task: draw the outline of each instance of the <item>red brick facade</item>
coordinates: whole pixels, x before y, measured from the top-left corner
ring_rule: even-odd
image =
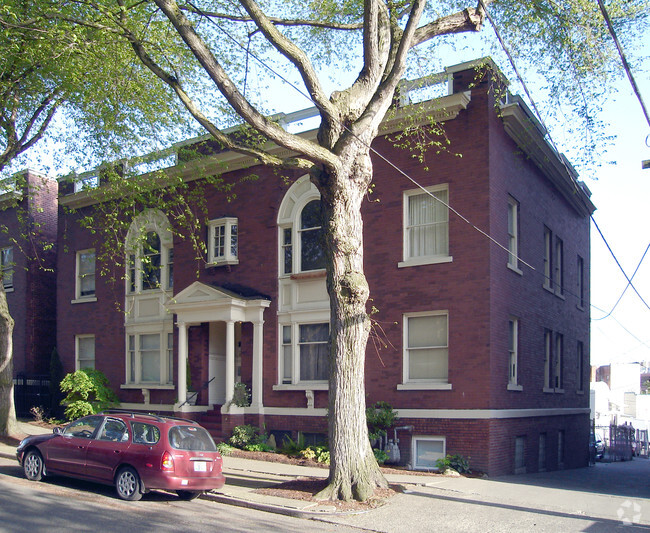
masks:
[[[518,471],[575,467],[587,465],[589,424],[589,209],[593,208],[581,188],[574,193],[586,207],[582,208],[555,184],[514,139],[499,115],[490,79],[476,84],[474,69],[451,71],[456,94],[471,88],[468,105],[443,125],[449,148],[438,154],[433,146],[420,162],[411,151],[395,148],[393,136],[379,137],[372,146],[425,187],[446,184],[453,212],[449,212],[449,261],[403,267],[404,193],[417,187],[378,157],[373,158],[375,188],[363,208],[366,274],[370,287],[377,342],[369,342],[366,359],[367,404],[387,401],[399,412],[398,426],[409,426],[398,433],[402,464],[413,464],[411,436],[443,438],[445,453],[468,456],[472,468],[496,475]],[[262,409],[223,416],[223,430],[245,420],[273,431],[326,433],[327,390],[313,390],[313,405],[301,388],[282,387],[279,375],[280,333],[279,244],[278,211],[291,184],[300,174],[284,177],[262,166],[227,172],[222,178],[235,186],[236,198],[208,186],[204,191],[210,218],[237,217],[239,264],[207,267],[198,263],[198,282],[226,289],[251,288],[271,302],[264,312],[263,339]],[[105,373],[125,404],[143,404],[141,387],[125,387],[127,371],[124,315],[114,304],[124,304],[124,272],[113,283],[97,276],[95,301],[75,302],[75,259],[77,251],[95,247],[93,236],[79,227],[71,216],[60,210],[58,242],[68,249],[59,253],[57,267],[57,344],[67,372],[75,367],[75,335],[95,335],[95,365]],[[445,310],[448,316],[448,388],[404,388],[404,314]],[[208,321],[188,326],[189,364],[193,385],[209,381],[210,335]],[[197,261],[189,241],[174,239],[174,295],[197,281]],[[562,245],[563,295],[544,288],[545,226]],[[504,246],[508,241],[508,200],[518,202],[518,256],[533,269],[519,262],[519,272],[508,267],[508,252],[490,241],[482,231]],[[545,330],[562,342],[561,384],[545,388]],[[237,350],[241,358],[241,381],[250,385],[254,380],[253,323],[242,321]],[[174,389],[151,387],[148,408],[174,404],[177,394],[178,329],[174,327]],[[516,386],[509,387],[509,321],[518,320],[518,361]],[[583,259],[582,301],[578,299],[577,257]],[[209,397],[204,389],[197,402],[207,408]],[[577,360],[578,343],[582,343],[583,362]],[[208,238],[208,228],[202,227],[202,238]],[[243,179],[255,173],[257,180]]]

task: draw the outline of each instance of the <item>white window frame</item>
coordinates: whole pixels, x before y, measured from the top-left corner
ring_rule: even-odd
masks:
[[[556,236],[555,241],[554,268],[554,289],[557,296],[563,296],[564,290],[564,262],[563,258],[564,256],[563,241]]]
[[[229,265],[234,265],[239,264],[238,254],[239,252],[239,226],[237,217],[224,217],[208,221],[208,266]],[[215,241],[218,232],[223,232],[223,253],[218,253]]]
[[[5,292],[12,292],[14,289],[14,285],[13,281],[15,264],[13,257],[13,246],[0,248],[0,272],[2,276],[2,281]]]
[[[545,226],[544,231],[544,288],[553,292],[553,235],[550,229]]]
[[[543,392],[554,392],[553,383],[554,379],[553,374],[554,367],[553,362],[553,335],[551,330],[545,328],[544,333],[544,381]]]
[[[92,249],[81,250],[76,252],[75,263],[76,261],[75,270],[76,274],[75,281],[75,299],[72,303],[96,301],[96,284],[94,287],[92,294],[82,295],[82,283],[84,278],[88,277],[92,277],[94,282],[96,281],[96,258],[95,249],[91,248]],[[81,267],[82,263],[81,259],[83,255],[88,255],[92,253],[95,260],[94,267],[92,273],[81,273]]]
[[[519,202],[512,197],[508,195],[508,211],[507,215],[508,219],[508,257],[507,266],[512,270],[520,274],[523,274],[519,267]]]
[[[447,453],[446,446],[446,437],[442,436],[436,436],[414,435],[411,441],[411,454],[412,468],[415,470],[425,470],[429,471],[434,470],[438,470],[435,465],[436,459],[444,459]],[[432,457],[432,460],[425,464],[421,464],[418,462],[417,445],[420,442],[427,442],[442,442],[443,451],[439,454],[439,457]]]
[[[320,201],[320,194],[313,194],[310,190],[310,193],[303,195],[292,210],[291,222],[285,222],[278,226],[279,262],[279,272],[281,277],[304,273],[325,272],[325,267],[319,269],[307,270],[302,270],[302,234],[305,230],[301,229],[301,219],[304,208],[313,201]],[[286,254],[291,253],[290,271],[287,270]],[[309,231],[313,231],[318,228],[309,228]]]
[[[95,368],[96,355],[95,346],[95,335],[75,335],[75,370],[80,370],[84,368]],[[92,357],[82,356],[82,348],[82,344],[84,341],[92,339]],[[82,366],[83,361],[92,361],[92,366]]]
[[[426,187],[424,191],[421,189],[416,189],[404,191],[403,196],[403,259],[397,266],[401,268],[406,267],[441,263],[452,262],[453,258],[449,255],[449,210],[447,206],[449,203],[449,189],[448,184],[435,185],[437,186]],[[446,220],[435,224],[446,224],[446,230],[447,249],[444,253],[420,256],[411,256],[409,233],[413,227],[410,223],[409,210],[409,205],[411,198],[422,195],[428,194],[436,198],[435,202],[440,202],[436,196],[441,192],[445,192],[447,197],[444,207],[446,214]]]
[[[132,328],[128,328],[125,337],[126,344],[125,349],[126,357],[125,382],[127,387],[132,386],[147,388],[155,388],[157,387],[168,388],[173,385],[173,331],[170,324],[169,327],[160,328],[155,326],[151,327],[143,327],[139,329]],[[157,335],[159,339],[159,381],[145,381],[141,380],[142,372],[142,360],[141,337],[148,335]],[[133,350],[131,347],[131,340],[133,337]],[[133,377],[132,374],[132,365],[133,367]]]
[[[508,351],[509,357],[508,384],[507,389],[509,390],[520,391],[524,388],[519,384],[518,379],[519,370],[518,366],[519,360],[519,319],[511,316],[508,322]]]
[[[327,319],[316,320],[313,319],[309,320],[302,320],[290,323],[279,323],[279,365],[278,386],[274,387],[276,390],[296,388],[303,389],[326,389],[328,385],[328,379],[320,380],[301,380],[300,375],[300,349],[301,343],[299,342],[300,326],[319,324],[327,324],[329,329],[329,323]],[[290,338],[287,343],[285,335],[286,331],[290,333]]]
[[[173,246],[166,245],[159,231],[154,228],[147,228],[144,233],[157,233],[160,240],[160,282],[157,287],[151,288],[143,288],[142,283],[142,272],[143,246],[141,243],[136,250],[131,250],[127,251],[127,259],[126,294],[130,295],[163,291],[167,290],[173,287],[173,273],[171,269],[173,263],[169,263],[173,256]]]
[[[403,314],[403,382],[397,385],[397,390],[408,390],[431,389],[447,390],[452,388],[449,378],[449,314],[447,310],[439,310],[435,311],[429,311]],[[440,316],[445,316],[447,325],[446,338],[446,346],[416,347],[420,349],[427,349],[446,350],[447,354],[447,378],[419,378],[411,377],[409,373],[410,363],[410,350],[417,349],[408,347],[409,331],[409,319],[423,317],[437,317]]]

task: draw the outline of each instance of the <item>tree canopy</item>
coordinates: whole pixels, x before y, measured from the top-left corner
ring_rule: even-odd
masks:
[[[329,435],[331,451],[330,486],[321,493],[322,498],[366,499],[377,485],[385,485],[369,445],[365,421],[364,358],[370,323],[366,307],[370,290],[364,277],[361,205],[373,178],[369,148],[405,76],[416,77],[432,73],[431,62],[442,43],[455,43],[460,34],[480,32],[489,16],[506,40],[515,60],[538,72],[546,84],[546,94],[572,106],[588,125],[595,119],[591,108],[621,68],[596,3],[583,0],[479,0],[478,4],[451,0],[317,0],[224,0],[37,0],[11,1],[0,11],[6,51],[3,58],[4,120],[8,147],[19,127],[47,124],[48,112],[58,102],[97,158],[146,145],[146,133],[175,135],[183,131],[179,117],[191,118],[225,148],[246,154],[269,166],[303,170],[321,192],[331,314],[330,341]],[[297,89],[317,108],[321,119],[316,142],[290,133],[268,114],[297,100]],[[647,31],[649,0],[612,0],[606,5],[617,29],[632,42]],[[229,136],[225,129],[243,120],[256,136]],[[282,157],[263,148],[267,140],[288,150]],[[43,113],[29,120],[45,104]]]

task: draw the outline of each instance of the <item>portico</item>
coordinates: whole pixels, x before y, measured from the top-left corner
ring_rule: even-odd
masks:
[[[187,385],[186,376],[189,351],[188,331],[191,326],[207,323],[210,325],[210,346],[209,377],[211,381],[208,393],[208,404],[213,405],[222,404],[222,412],[227,413],[231,406],[236,378],[236,360],[238,323],[248,322],[253,323],[251,407],[258,412],[262,409],[263,341],[263,312],[270,304],[270,300],[266,297],[259,295],[246,296],[221,287],[212,286],[197,281],[178,293],[166,306],[169,312],[176,314],[178,331],[178,356],[177,379],[178,405],[181,411],[187,410]]]

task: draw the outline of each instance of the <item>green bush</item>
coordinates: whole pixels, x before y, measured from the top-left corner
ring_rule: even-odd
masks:
[[[119,405],[119,400],[114,391],[110,389],[108,379],[101,371],[94,369],[83,369],[66,375],[61,382],[60,389],[68,395],[61,402],[66,408],[64,414],[68,420],[74,420],[83,416],[94,414],[106,409]]]
[[[306,448],[304,436],[301,432],[298,432],[298,436],[296,441],[287,435],[283,438],[282,446],[280,448],[281,453],[286,455],[293,456],[297,456]]]
[[[440,459],[436,460],[436,466],[440,472],[444,473],[447,469],[451,469],[461,474],[467,473],[471,472],[469,465],[469,461],[460,455],[447,455],[444,459]]]
[[[223,456],[227,456],[232,454],[232,453],[235,448],[232,446],[224,442],[220,442],[215,444],[218,452]]]
[[[246,445],[243,449],[247,451],[256,452],[254,451],[261,452],[272,452],[273,448],[267,444],[265,443],[260,442],[258,443],[250,444]]]
[[[310,446],[300,451],[298,455],[306,459],[315,461],[319,463],[326,464],[330,464],[330,453],[328,447],[324,445],[319,446]]]
[[[260,431],[260,429],[251,425],[240,425],[233,428],[233,433],[229,440],[229,445],[242,449],[247,449],[247,446],[265,444],[267,439],[266,434]]]
[[[388,453],[383,450],[374,448],[373,450],[375,458],[376,459],[378,464],[383,465],[389,458],[389,457]]]
[[[397,414],[389,403],[383,401],[379,401],[373,406],[368,407],[366,410],[366,416],[370,441],[374,440],[386,435],[388,430],[392,427],[397,416]]]

